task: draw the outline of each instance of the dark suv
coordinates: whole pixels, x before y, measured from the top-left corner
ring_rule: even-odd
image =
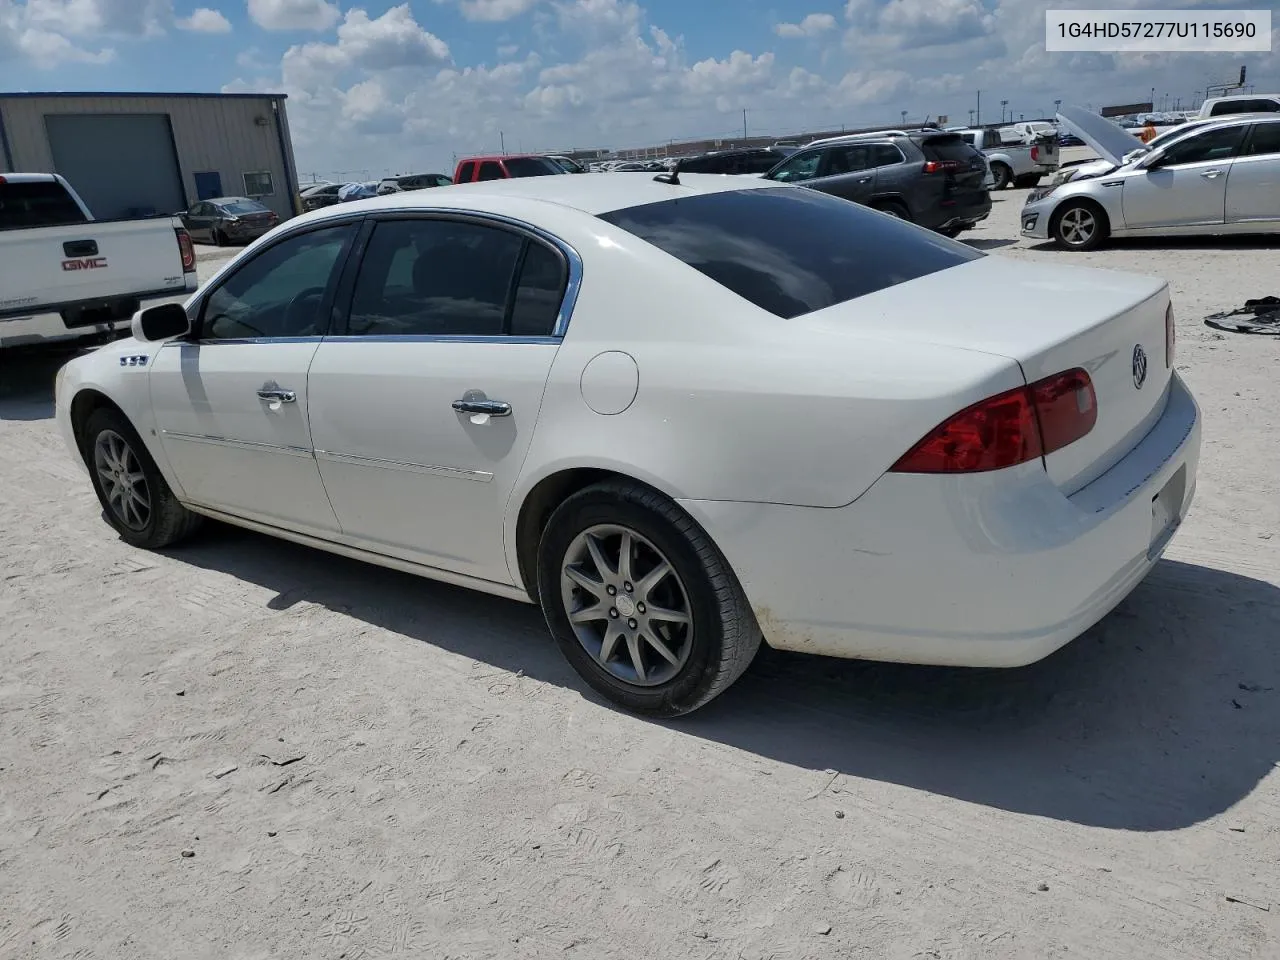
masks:
[[[855,136],[817,143],[801,149],[765,174],[765,179],[804,186],[857,202],[953,237],[990,215],[991,196],[983,184],[987,175],[984,156],[952,132],[921,132]]]
[[[680,160],[680,171],[686,173],[697,173],[743,175],[758,175],[766,173],[795,152],[795,148],[777,147],[762,147],[715,151]]]

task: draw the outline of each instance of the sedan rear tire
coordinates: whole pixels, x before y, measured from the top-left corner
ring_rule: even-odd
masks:
[[[548,627],[568,661],[597,692],[625,709],[655,717],[673,717],[694,711],[721,693],[746,670],[760,646],[761,634],[750,605],[728,563],[703,530],[669,498],[634,482],[616,481],[593,485],[569,497],[552,513],[539,544],[538,594]]]
[[[1109,235],[1109,224],[1105,213],[1097,204],[1087,200],[1068,200],[1056,210],[1050,225],[1050,235],[1057,245],[1065,249],[1082,252],[1096,249],[1104,243]]]
[[[107,521],[128,544],[145,549],[160,549],[188,537],[201,523],[203,518],[187,510],[176,498],[131,424],[120,412],[109,408],[100,408],[89,416],[82,434],[82,452]]]

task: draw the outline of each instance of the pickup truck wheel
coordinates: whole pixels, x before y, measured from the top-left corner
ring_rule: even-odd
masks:
[[[1012,171],[1006,164],[999,162],[995,162],[991,164],[991,169],[995,179],[992,190],[1004,190],[1009,186],[1013,179]]]
[[[1065,203],[1056,210],[1050,225],[1050,235],[1057,245],[1065,249],[1076,251],[1086,251],[1095,249],[1105,242],[1109,234],[1109,225],[1105,212],[1096,204],[1087,200],[1072,200]]]
[[[116,410],[101,407],[90,415],[82,433],[83,454],[107,521],[128,544],[145,549],[160,549],[185,538],[200,525],[202,518],[186,509],[176,498],[129,421]]]
[[[616,481],[594,485],[570,496],[553,512],[541,537],[538,553],[538,595],[546,622],[566,659],[595,691],[626,709],[656,717],[674,717],[691,712],[725,691],[749,665],[761,644],[761,633],[751,608],[729,564],[701,527],[671,500],[637,483]]]

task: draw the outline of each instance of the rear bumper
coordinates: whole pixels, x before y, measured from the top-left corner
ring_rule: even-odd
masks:
[[[132,314],[110,322],[92,323],[82,326],[68,326],[62,310],[0,318],[0,348],[71,340],[127,330],[132,320]],[[175,289],[172,293],[156,292],[102,298],[103,301],[120,303],[130,300],[136,300],[140,308],[168,302],[184,302],[197,288],[196,274],[188,274],[184,287]]]
[[[944,229],[950,227],[975,224],[987,218],[992,208],[992,201],[989,193],[984,190],[980,196],[963,198],[950,206],[941,205],[933,212],[933,217],[937,222],[933,225],[933,229]]]
[[[1109,472],[1068,498],[1051,483],[1039,461],[995,473],[950,477],[886,474],[853,504],[836,509],[699,501],[681,501],[709,531],[740,578],[767,641],[774,647],[838,657],[973,667],[1015,667],[1041,659],[1087,630],[1126,597],[1158,560],[1193,499],[1200,446],[1199,410],[1191,394],[1175,375],[1164,414],[1148,434]]]

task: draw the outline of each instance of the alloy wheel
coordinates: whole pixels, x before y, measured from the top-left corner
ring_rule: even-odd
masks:
[[[123,436],[111,430],[103,430],[98,434],[94,447],[94,465],[110,510],[117,520],[132,530],[140,531],[146,528],[151,518],[151,504],[150,491],[139,459]]]
[[[1074,246],[1079,246],[1088,243],[1093,236],[1097,228],[1097,221],[1095,216],[1088,210],[1082,207],[1075,207],[1062,214],[1059,228],[1061,235],[1066,242]]]
[[[692,647],[694,626],[688,594],[672,563],[652,542],[630,528],[612,523],[589,527],[572,541],[561,564],[561,595],[565,611],[579,643],[600,667],[616,679],[635,686],[650,687],[661,685],[676,676],[688,660]]]

